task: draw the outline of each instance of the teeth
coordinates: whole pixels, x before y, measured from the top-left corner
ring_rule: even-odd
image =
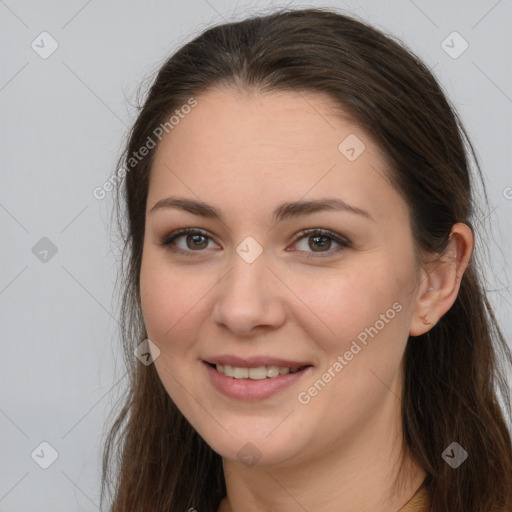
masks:
[[[247,368],[233,367],[233,377],[238,379],[247,378],[249,377],[249,369]]]
[[[251,368],[237,367],[226,365],[217,364],[216,367],[217,371],[231,377],[238,379],[245,379],[262,380],[266,378],[272,378],[290,373],[295,373],[300,370],[298,368],[292,369],[288,367],[280,367],[272,365]]]

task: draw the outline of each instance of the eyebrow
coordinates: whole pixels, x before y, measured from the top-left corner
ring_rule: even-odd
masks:
[[[352,205],[338,198],[322,198],[316,200],[291,202],[283,203],[274,210],[273,215],[275,223],[294,217],[298,217],[323,211],[342,211],[365,217],[373,221],[375,221],[368,212]],[[224,221],[221,211],[214,207],[203,202],[186,198],[169,197],[160,200],[151,208],[150,213],[166,208],[171,208],[180,209],[195,215]]]

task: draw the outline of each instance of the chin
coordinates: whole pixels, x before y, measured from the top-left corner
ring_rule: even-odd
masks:
[[[198,433],[212,449],[222,457],[244,465],[248,467],[259,466],[281,465],[298,458],[300,454],[304,455],[307,444],[301,443],[301,439],[295,438],[292,433],[284,429],[277,433],[278,428],[272,432],[283,418],[271,422],[266,421],[262,424],[249,419],[245,421],[240,421],[237,427],[226,428],[227,432],[223,430],[221,436],[213,436],[209,426],[204,433],[204,429],[198,429]],[[272,427],[267,426],[272,423]]]

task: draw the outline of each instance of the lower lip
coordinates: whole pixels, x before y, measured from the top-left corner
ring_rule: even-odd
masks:
[[[249,400],[255,400],[264,399],[297,382],[312,371],[313,367],[310,366],[296,373],[290,373],[276,377],[255,380],[247,378],[245,379],[237,379],[221,373],[207,363],[203,361],[212,383],[217,390],[229,397],[238,399]]]

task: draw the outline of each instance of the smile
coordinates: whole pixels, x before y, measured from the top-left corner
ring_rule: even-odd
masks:
[[[271,396],[299,381],[313,371],[313,366],[309,365],[297,367],[283,367],[275,365],[248,367],[241,367],[210,363],[203,360],[203,365],[207,372],[210,382],[217,391],[230,398],[246,400],[261,400]]]
[[[273,365],[253,367],[252,368],[231,366],[232,365],[223,365],[219,364],[215,365],[212,364],[218,372],[230,377],[237,379],[245,379],[262,380],[268,378],[275,378],[281,375],[285,375],[291,373],[296,373],[307,366],[297,368],[281,367]]]

